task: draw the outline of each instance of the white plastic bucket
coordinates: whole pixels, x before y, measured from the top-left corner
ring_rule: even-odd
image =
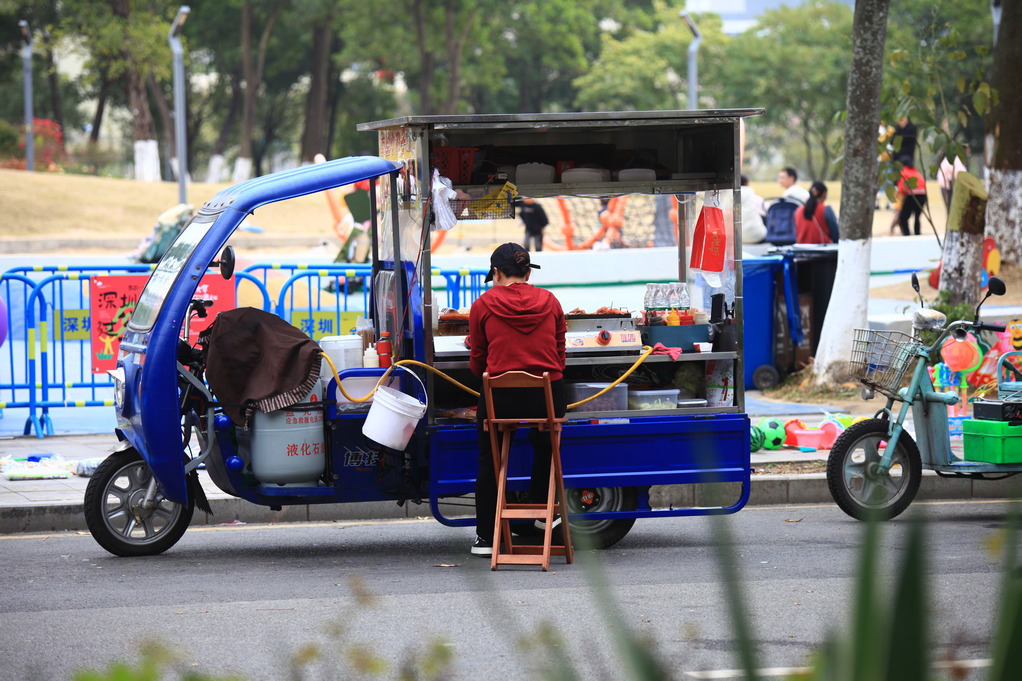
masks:
[[[362,337],[357,335],[347,335],[345,336],[329,336],[322,338],[319,342],[320,347],[330,358],[339,372],[345,369],[362,368]],[[320,378],[325,390],[333,376],[333,373],[329,363],[324,359],[321,364]],[[345,388],[349,389],[346,383]]]
[[[255,411],[248,432],[239,429],[239,439],[249,440],[252,474],[263,484],[299,486],[314,486],[325,469],[326,455],[324,416],[322,409],[308,410],[287,408],[268,413]],[[320,397],[318,387],[304,399],[304,403],[319,403]]]
[[[427,406],[416,398],[385,386],[380,386],[375,393],[373,402],[362,429],[363,435],[375,442],[395,450],[405,450],[418,423],[425,413]],[[415,373],[409,372],[413,376],[419,380]]]

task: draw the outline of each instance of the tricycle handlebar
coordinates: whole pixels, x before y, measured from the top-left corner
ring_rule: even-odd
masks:
[[[965,340],[965,334],[969,331],[985,331],[1002,332],[1006,330],[1006,326],[1002,324],[974,321],[958,320],[947,325],[936,340],[934,344],[927,349],[927,353],[931,353],[939,350],[947,336],[954,335],[957,340]]]

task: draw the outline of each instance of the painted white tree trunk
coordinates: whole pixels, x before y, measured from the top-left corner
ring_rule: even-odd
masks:
[[[139,140],[134,142],[134,157],[135,179],[144,182],[161,182],[160,162],[157,140],[151,139],[149,140]]]
[[[173,173],[175,179],[180,179],[180,174],[177,157],[172,157],[170,160],[171,169]],[[186,168],[186,174],[185,178],[187,183],[191,183],[192,180]]]
[[[839,242],[838,257],[834,288],[819,341],[814,368],[818,382],[832,385],[847,381],[847,369],[852,347],[853,329],[868,327],[869,276],[871,265],[871,239],[858,240],[843,239]]]
[[[222,154],[215,154],[210,157],[208,168],[207,177],[207,183],[218,183],[223,181],[224,175],[224,171],[226,163],[225,158]]]
[[[253,163],[252,158],[238,157],[235,162],[232,178],[234,184],[245,181],[252,178]]]
[[[990,184],[989,197],[986,208],[986,232],[994,237],[1003,260],[1017,264],[1022,264],[1022,170],[1016,169],[999,170],[991,168],[989,172]]]

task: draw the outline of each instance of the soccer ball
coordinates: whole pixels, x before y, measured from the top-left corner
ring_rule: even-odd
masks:
[[[775,450],[780,448],[784,443],[786,439],[786,433],[784,423],[777,418],[769,417],[763,417],[756,425],[762,432],[764,436],[763,447],[768,450]]]
[[[763,431],[753,424],[750,428],[750,452],[754,453],[762,449],[765,441],[765,437]]]

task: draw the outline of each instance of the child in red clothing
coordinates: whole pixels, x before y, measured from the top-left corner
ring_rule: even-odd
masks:
[[[473,303],[469,316],[470,368],[477,377],[488,371],[493,376],[512,370],[521,370],[537,375],[550,373],[556,417],[562,417],[567,409],[564,383],[566,322],[560,303],[550,292],[527,283],[533,270],[540,267],[531,263],[529,253],[518,244],[506,243],[498,247],[490,257],[491,268],[486,280],[495,284]],[[486,413],[484,395],[480,393],[477,414],[480,454],[478,465],[476,504],[477,537],[471,551],[473,555],[490,556],[492,551],[496,504],[496,481],[489,436],[481,427]],[[503,389],[494,392],[495,414],[501,418],[533,418],[547,416],[543,389]],[[545,503],[549,474],[551,447],[548,434],[530,428],[530,440],[534,450],[531,483],[529,493],[531,503]]]

